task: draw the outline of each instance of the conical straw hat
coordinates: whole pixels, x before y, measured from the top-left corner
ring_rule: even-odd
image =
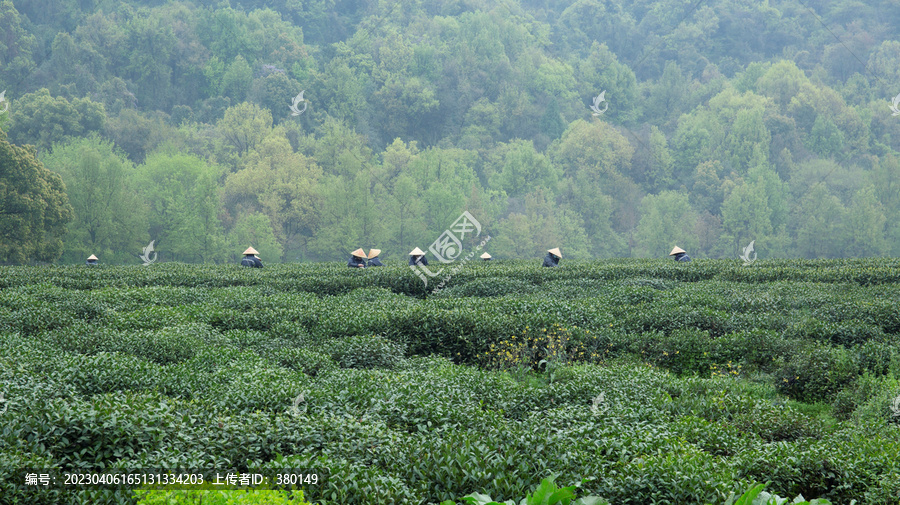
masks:
[[[561,252],[559,248],[554,248],[549,250],[548,251],[548,252],[556,256],[561,258]]]
[[[247,255],[257,255],[260,253],[252,247],[248,247],[242,254]]]
[[[686,251],[677,246],[675,246],[669,254],[670,256],[675,255],[679,253],[686,253]]]
[[[379,249],[371,249],[369,253],[368,258],[371,259],[376,257],[380,254],[381,250]]]
[[[420,256],[425,254],[424,252],[417,247],[416,246],[409,254],[409,255],[414,256]]]
[[[98,260],[98,258],[94,255],[93,254],[86,259],[88,260]]]
[[[489,253],[485,252],[480,257],[480,258],[485,259],[490,259],[491,257],[491,255]]]
[[[352,252],[351,254],[356,257],[363,258],[367,257],[365,252],[362,248],[358,248],[358,249]]]

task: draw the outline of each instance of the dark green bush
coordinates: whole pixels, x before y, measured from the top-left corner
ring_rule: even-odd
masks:
[[[404,359],[404,346],[400,345],[378,336],[357,335],[355,336],[335,339],[329,343],[328,350],[333,361],[342,368],[394,368]]]
[[[305,374],[314,377],[319,374],[336,366],[334,360],[327,354],[304,348],[286,348],[279,351],[275,356],[278,363],[282,366],[303,372]]]
[[[538,288],[530,283],[516,278],[498,277],[496,278],[489,278],[479,279],[446,287],[440,290],[433,296],[441,298],[484,297],[494,297],[510,295],[527,294],[535,292]]]
[[[780,392],[800,401],[813,402],[827,400],[831,398],[852,381],[859,374],[859,367],[851,352],[841,347],[834,347],[818,343],[810,343],[799,349],[775,374],[775,385]]]
[[[714,350],[713,341],[708,332],[687,328],[673,331],[659,339],[650,349],[651,356],[658,365],[678,374],[691,373],[708,374],[713,358],[708,354]]]
[[[759,371],[770,372],[791,356],[795,349],[800,346],[800,342],[782,337],[774,330],[755,329],[731,333],[715,339],[710,355],[715,357],[717,365],[730,361],[743,364],[748,371]]]
[[[887,374],[893,370],[900,372],[900,339],[895,337],[868,341],[858,346],[854,349],[858,358],[859,364],[862,370],[866,370],[876,375],[883,375]]]

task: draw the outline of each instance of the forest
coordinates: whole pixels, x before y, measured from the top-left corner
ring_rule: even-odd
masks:
[[[2,0],[0,8],[0,264],[80,263],[92,253],[108,264],[140,264],[139,253],[153,239],[161,262],[234,263],[249,244],[268,262],[343,261],[357,247],[382,249],[385,260],[402,260],[413,247],[426,248],[467,209],[492,237],[488,251],[496,258],[539,258],[547,248],[560,247],[566,258],[664,257],[675,243],[697,258],[734,258],[752,240],[760,258],[828,258],[900,255],[900,64],[900,7],[895,1],[749,0],[434,0],[370,1],[224,0]]]

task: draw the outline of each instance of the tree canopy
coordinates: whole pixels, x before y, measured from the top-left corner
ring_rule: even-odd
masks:
[[[465,209],[476,216],[493,238],[489,249],[494,258],[531,257],[551,246],[566,247],[567,257],[660,256],[677,242],[695,257],[734,257],[753,239],[761,258],[900,255],[900,146],[900,118],[892,115],[900,69],[900,18],[890,0],[809,4],[794,0],[757,3],[728,0],[698,4],[672,0],[404,2],[179,1],[43,2],[1,0],[0,5],[0,111],[0,126],[14,145],[27,146],[63,180],[74,211],[72,224],[49,234],[65,245],[39,254],[34,237],[6,262],[49,261],[73,261],[90,249],[114,262],[136,261],[142,243],[153,238],[163,259],[183,261],[232,261],[244,241],[266,250],[267,261],[338,260],[357,247],[382,248],[384,259],[402,259],[411,247],[427,248]],[[17,222],[3,217],[2,229],[13,230]],[[599,114],[588,107],[601,98]]]

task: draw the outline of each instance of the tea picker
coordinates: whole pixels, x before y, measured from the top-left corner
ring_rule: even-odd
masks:
[[[381,251],[380,249],[371,249],[368,255],[368,267],[375,267],[384,266],[378,257]]]
[[[676,245],[672,250],[668,256],[674,256],[674,260],[680,262],[688,262],[692,259],[687,255],[685,250],[682,249]]]
[[[99,259],[93,254],[87,258],[86,263],[89,266],[94,266],[99,265]]]
[[[557,267],[561,258],[561,252],[559,248],[554,248],[547,251],[547,254],[544,258],[542,266],[547,267]]]
[[[349,260],[347,264],[348,267],[357,268],[366,268],[366,253],[362,248],[358,248],[358,249],[352,252]]]
[[[489,253],[485,252],[479,257],[484,261],[491,261],[492,259],[491,255]]]
[[[241,264],[242,267],[263,268],[263,264],[258,256],[259,252],[252,247],[249,247],[243,252],[244,256],[242,259]]]
[[[427,258],[424,256],[425,254],[422,250],[416,247],[409,254],[410,256],[409,265],[412,266],[419,264],[427,266],[428,264]]]

